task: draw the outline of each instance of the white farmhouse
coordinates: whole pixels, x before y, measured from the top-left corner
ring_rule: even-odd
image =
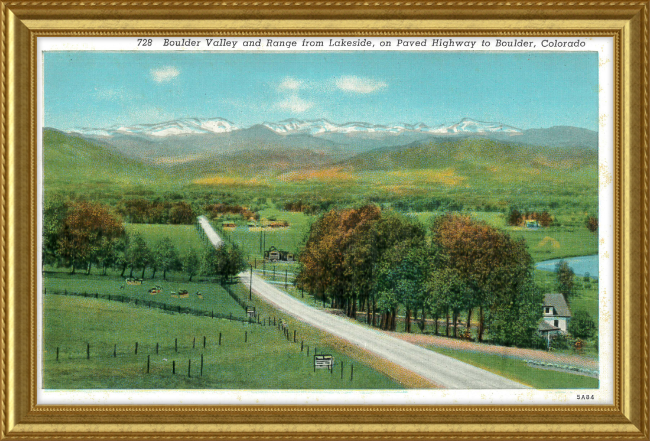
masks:
[[[571,318],[571,313],[563,294],[559,293],[553,293],[549,294],[545,294],[543,306],[543,318],[539,325],[538,330],[545,337],[550,340],[551,335],[560,334],[560,333],[565,334],[568,332],[568,325]]]

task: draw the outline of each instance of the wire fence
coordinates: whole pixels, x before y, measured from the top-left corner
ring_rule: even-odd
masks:
[[[65,290],[63,291],[45,290],[44,295],[60,295],[99,299],[118,302],[153,309],[158,309],[171,314],[186,314],[201,317],[208,317],[253,324],[261,324],[258,316],[257,321],[252,317],[246,317],[248,318],[233,316],[232,312],[227,314],[218,312],[196,309],[179,305],[172,305],[162,302],[140,299],[117,294],[107,294],[79,292]],[[230,287],[224,286],[224,288],[237,302],[245,311],[247,307],[246,303],[239,299]]]

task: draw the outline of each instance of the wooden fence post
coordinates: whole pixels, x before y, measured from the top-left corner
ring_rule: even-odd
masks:
[[[218,345],[221,346],[222,334],[220,331],[219,336],[219,340]]]
[[[177,343],[177,338],[175,338],[175,352],[178,352]]]
[[[59,359],[59,347],[57,347],[56,350],[56,360],[58,363]]]
[[[352,381],[353,380],[354,366],[355,365],[351,364],[351,372],[350,381]]]
[[[146,373],[149,374],[150,368],[150,355],[148,355],[147,358],[147,369]]]
[[[113,356],[115,359],[116,355],[116,345],[117,347],[116,343],[114,346],[114,351]]]
[[[343,379],[344,371],[344,364],[342,360],[341,362],[341,379]]]
[[[304,346],[304,342],[305,341],[301,340],[301,352],[303,352]]]
[[[205,349],[206,345],[206,338],[204,335],[203,340],[203,346]]]
[[[135,355],[137,355],[138,347],[138,342],[135,342]]]
[[[188,362],[188,378],[191,378],[191,359],[189,359]]]
[[[307,356],[309,356],[310,348],[309,350],[309,345],[307,345]]]
[[[159,344],[157,341],[156,346],[156,355],[158,355],[159,351]]]
[[[296,330],[294,330],[293,333],[293,342],[296,343]]]
[[[202,376],[203,370],[203,362],[204,364],[203,358],[203,354],[201,354],[201,359],[200,372],[200,376]]]
[[[195,349],[195,342],[196,338],[194,336],[193,340],[193,344],[192,348]]]
[[[88,342],[87,345],[87,359],[90,359],[90,346]]]
[[[175,361],[173,361],[172,370],[172,374],[175,374]]]
[[[247,343],[247,331],[245,331],[245,343]]]

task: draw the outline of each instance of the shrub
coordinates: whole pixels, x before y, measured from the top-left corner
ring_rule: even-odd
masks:
[[[569,323],[568,330],[574,337],[582,339],[587,339],[593,336],[596,330],[596,326],[593,320],[590,316],[586,311],[576,311],[574,315]]]
[[[558,350],[570,349],[571,345],[569,340],[566,335],[562,334],[557,334],[551,338],[550,347],[551,349]]]

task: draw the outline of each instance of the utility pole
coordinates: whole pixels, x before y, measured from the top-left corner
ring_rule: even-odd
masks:
[[[249,294],[249,300],[252,300],[252,283],[253,271],[253,267],[249,262],[250,268],[250,277]]]

